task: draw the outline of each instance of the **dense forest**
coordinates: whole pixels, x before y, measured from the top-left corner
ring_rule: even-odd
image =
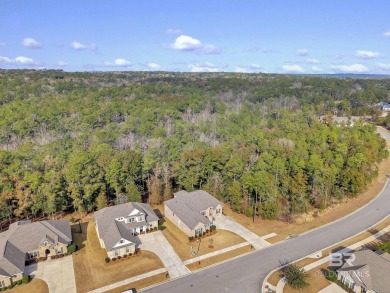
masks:
[[[374,126],[359,121],[352,126],[340,126],[332,120],[332,116],[371,115],[375,120],[379,112],[376,104],[389,99],[390,79],[362,79],[258,74],[137,72],[89,73],[70,73],[59,71],[0,70],[0,214],[1,218],[50,216],[73,210],[83,213],[99,209],[107,205],[133,201],[144,201],[156,204],[172,197],[173,192],[180,189],[205,189],[229,205],[234,210],[244,214],[287,220],[312,208],[322,209],[347,197],[358,196],[377,174],[377,164],[388,155],[384,141],[376,132]]]

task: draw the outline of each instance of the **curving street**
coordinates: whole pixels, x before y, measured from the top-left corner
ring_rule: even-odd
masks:
[[[386,217],[390,214],[390,186],[387,180],[386,185],[380,195],[358,211],[328,225],[264,249],[221,264],[197,272],[168,282],[144,291],[149,293],[158,292],[188,293],[197,292],[260,292],[260,287],[263,280],[270,271],[278,267],[281,262],[297,260],[341,241],[369,228]]]

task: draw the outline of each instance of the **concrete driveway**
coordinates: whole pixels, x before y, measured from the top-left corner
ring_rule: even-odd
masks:
[[[62,258],[53,260],[49,259],[46,261],[35,264],[30,265],[25,267],[25,274],[29,274],[34,278],[38,278],[44,280],[47,284],[49,288],[49,293],[63,292],[72,293],[76,293],[76,287],[73,264],[73,260],[72,256],[67,256]]]
[[[240,236],[246,240],[249,243],[257,250],[270,246],[270,243],[266,241],[256,234],[247,229],[246,228],[229,217],[223,216],[218,216],[220,217],[215,217],[214,224],[216,225],[217,229],[221,229],[230,231]]]
[[[160,230],[147,234],[138,235],[140,241],[139,248],[142,250],[147,250],[152,252],[156,254],[160,258],[164,265],[167,269],[171,279],[179,277],[190,273],[190,270],[185,266],[183,262],[175,252],[170,244]]]

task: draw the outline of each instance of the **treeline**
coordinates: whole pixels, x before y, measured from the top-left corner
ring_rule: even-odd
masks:
[[[108,202],[145,201],[159,203],[172,197],[173,191],[183,188],[190,190],[202,188],[229,203],[234,210],[248,215],[259,214],[266,218],[278,218],[287,219],[312,207],[323,208],[346,197],[358,195],[377,174],[376,166],[387,154],[384,140],[380,138],[373,127],[359,122],[352,127],[340,127],[335,124],[320,122],[317,116],[337,112],[341,114],[372,113],[374,104],[387,99],[389,80],[360,80],[294,76],[226,74],[122,73],[69,73],[58,71],[0,71],[0,212],[2,217],[28,217],[40,214],[52,215],[72,209],[85,212],[104,207]]]

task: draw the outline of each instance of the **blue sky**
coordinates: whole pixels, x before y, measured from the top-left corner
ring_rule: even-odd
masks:
[[[2,0],[0,4],[0,68],[58,68],[71,71],[153,70],[207,72],[211,71],[289,73],[381,73],[390,74],[390,2],[383,0],[360,1],[306,0],[243,1],[227,0],[223,1],[203,0],[186,1],[160,0],[73,1],[31,0]]]

